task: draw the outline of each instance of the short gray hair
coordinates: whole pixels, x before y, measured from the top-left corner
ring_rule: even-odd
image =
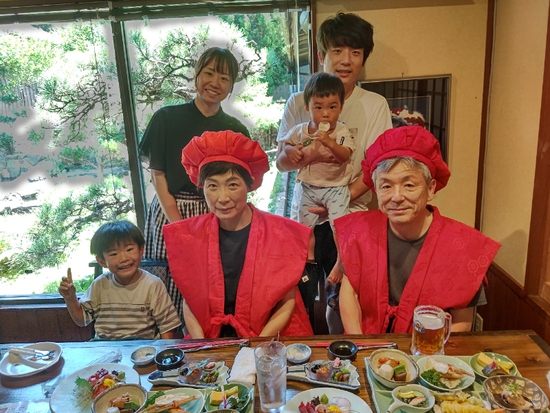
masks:
[[[403,163],[413,170],[421,172],[423,174],[427,187],[432,180],[432,176],[430,171],[428,167],[423,163],[412,157],[406,156],[399,156],[395,157],[389,158],[378,163],[372,174],[372,180],[376,189],[378,175],[381,173],[385,173],[391,170],[395,166],[399,163]]]

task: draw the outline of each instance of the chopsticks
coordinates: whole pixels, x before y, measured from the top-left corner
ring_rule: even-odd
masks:
[[[397,346],[395,342],[355,342],[355,343],[358,347],[360,350],[378,347],[387,347],[392,348]],[[316,343],[312,346],[315,347],[323,347],[328,348],[330,344],[329,342],[319,342],[321,343]]]
[[[237,339],[233,340],[224,340],[193,342],[191,342],[175,345],[168,346],[171,348],[179,348],[187,352],[192,352],[196,351],[209,349],[226,347],[238,345],[241,346],[247,346],[249,343],[249,339]]]

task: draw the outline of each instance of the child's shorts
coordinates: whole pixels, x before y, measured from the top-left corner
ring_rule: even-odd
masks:
[[[319,224],[319,215],[309,212],[308,209],[313,206],[324,206],[328,212],[328,216],[332,230],[334,231],[334,220],[349,213],[350,192],[348,186],[326,187],[321,187],[301,182],[302,190],[302,196],[299,203],[298,220],[299,222],[312,228]]]

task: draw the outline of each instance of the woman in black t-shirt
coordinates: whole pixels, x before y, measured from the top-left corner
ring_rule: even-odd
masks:
[[[144,259],[167,260],[162,227],[168,223],[209,212],[203,196],[191,182],[181,163],[182,150],[194,136],[199,136],[206,131],[216,131],[231,130],[249,136],[247,128],[237,119],[226,114],[221,107],[221,103],[233,89],[239,68],[236,58],[226,49],[214,47],[207,50],[200,56],[195,67],[195,84],[197,93],[195,99],[185,104],[163,107],[154,114],[146,130],[140,145],[140,156],[149,162],[151,178],[156,194],[149,208],[145,230],[146,245],[144,255]],[[183,321],[182,297],[172,280],[167,267],[158,267],[152,270],[165,281],[168,291]]]

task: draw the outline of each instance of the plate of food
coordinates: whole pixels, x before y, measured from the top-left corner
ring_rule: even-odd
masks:
[[[374,378],[383,385],[389,388],[393,388],[408,384],[412,384],[416,382],[419,374],[419,368],[415,361],[408,355],[402,351],[395,349],[380,349],[374,351],[371,355],[364,360],[367,367],[373,374]]]
[[[434,355],[421,358],[417,361],[420,373],[419,377],[422,384],[434,390],[443,392],[463,390],[467,388],[473,384],[475,380],[475,376],[474,372],[468,363],[456,357],[440,355]]]
[[[73,373],[62,380],[52,393],[50,400],[50,407],[53,413],[61,413],[70,412],[75,413],[84,412],[89,413],[94,399],[104,391],[118,383],[131,383],[140,384],[139,374],[131,367],[115,363],[104,363],[86,367]]]
[[[470,365],[476,374],[483,379],[497,375],[510,375],[514,376],[519,374],[516,365],[507,357],[498,353],[488,352],[482,352],[474,355],[470,360]]]
[[[483,386],[475,380],[471,387],[463,391],[450,391],[444,392],[434,391],[435,400],[435,404],[430,413],[490,413],[490,405],[485,399],[485,395]],[[386,413],[393,401],[392,392],[374,376],[372,369],[368,368],[366,374],[369,387],[372,389],[372,399],[377,412]],[[456,356],[464,362],[469,362],[470,356]],[[413,359],[418,360],[419,356],[413,356]]]
[[[344,390],[325,387],[321,387],[301,392],[288,401],[282,413],[297,413],[308,412],[307,406],[323,404],[326,408],[326,411],[333,413],[338,413],[352,411],[363,413],[372,413],[371,409],[365,401],[353,393]]]
[[[223,385],[224,392],[222,394],[222,386],[215,388],[205,396],[205,411],[212,411],[220,409],[232,409],[242,413],[246,411],[252,399],[253,392],[251,388],[239,383],[231,383]],[[225,402],[224,404],[223,397],[225,394]]]
[[[181,408],[188,413],[198,413],[202,412],[204,406],[205,400],[203,393],[197,389],[189,388],[176,388],[178,389],[165,390],[148,393],[148,397],[143,407],[139,412],[140,413],[167,412],[171,409]]]
[[[62,349],[57,343],[51,342],[41,342],[19,347],[13,347],[3,358],[0,363],[0,374],[9,377],[25,377],[37,374],[47,369],[57,363],[60,359],[62,353]],[[32,354],[36,350],[42,353]]]
[[[307,382],[316,384],[344,389],[357,390],[360,386],[358,369],[352,364],[350,360],[341,360],[336,361],[336,366],[334,361],[324,360],[316,360],[304,365],[293,366],[289,366],[287,370],[287,379],[291,380]]]
[[[148,377],[148,381],[154,385],[165,385],[175,387],[191,387],[200,389],[203,388],[214,388],[226,383],[229,376],[229,368],[225,365],[225,361],[209,362],[205,359],[199,363],[194,363],[203,366],[203,371],[199,380],[195,382],[188,380],[186,380],[187,374],[181,375],[182,371],[185,373],[185,369],[189,368],[188,363],[177,369],[162,371],[157,370],[151,373]]]

